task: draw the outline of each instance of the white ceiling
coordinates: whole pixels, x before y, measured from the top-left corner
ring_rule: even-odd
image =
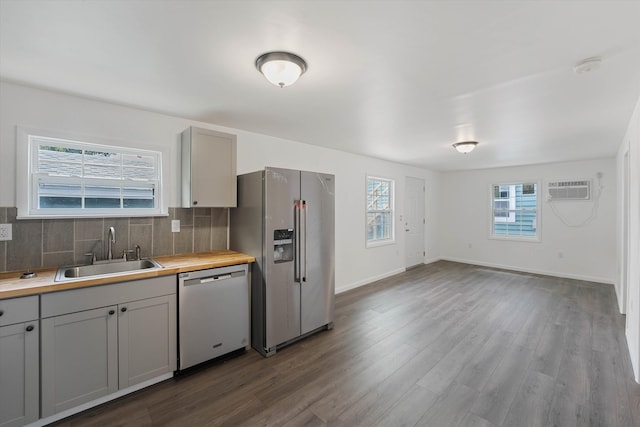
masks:
[[[136,1],[55,0],[41,1],[0,0],[0,78],[235,128],[439,170],[452,170],[528,164],[615,156],[640,93],[640,1]],[[257,56],[271,50],[288,50],[305,58],[310,68],[295,85],[282,89],[268,83],[253,66]],[[595,55],[604,58],[600,69],[580,76],[571,70],[578,61]],[[474,152],[465,156],[456,152],[450,144],[470,138],[481,142]]]

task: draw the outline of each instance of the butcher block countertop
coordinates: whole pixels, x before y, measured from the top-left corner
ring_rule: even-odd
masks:
[[[169,256],[153,257],[154,260],[161,264],[164,268],[155,268],[132,272],[113,274],[104,277],[82,278],[74,279],[61,282],[53,282],[57,268],[37,270],[37,277],[28,279],[20,279],[21,272],[14,272],[0,273],[0,299],[10,298],[85,287],[169,275],[174,275],[179,273],[249,263],[255,262],[255,258],[238,252],[227,250],[217,250],[217,251]]]

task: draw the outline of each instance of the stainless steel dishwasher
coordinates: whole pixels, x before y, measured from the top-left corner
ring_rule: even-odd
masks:
[[[184,369],[236,350],[249,347],[249,295],[248,264],[238,265],[178,274],[179,329],[179,341],[178,370]]]

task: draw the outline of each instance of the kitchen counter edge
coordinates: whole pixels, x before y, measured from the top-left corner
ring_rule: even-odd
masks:
[[[5,299],[80,288],[169,275],[206,269],[251,263],[256,262],[254,257],[230,250],[219,250],[210,252],[152,257],[165,268],[153,269],[116,274],[103,277],[75,279],[63,282],[55,282],[54,279],[57,268],[38,270],[36,278],[26,279],[20,279],[21,272],[0,273],[0,300]]]

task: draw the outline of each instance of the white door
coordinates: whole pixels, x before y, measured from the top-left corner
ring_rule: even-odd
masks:
[[[424,263],[425,249],[425,184],[423,179],[410,177],[406,177],[404,229],[405,237],[405,266],[408,268]]]

